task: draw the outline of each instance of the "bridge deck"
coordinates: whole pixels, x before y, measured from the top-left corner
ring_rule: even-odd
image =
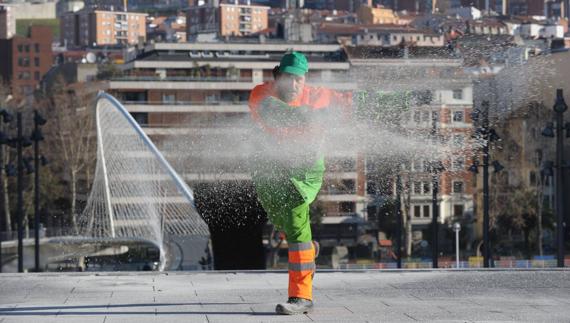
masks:
[[[570,270],[528,270],[510,271],[492,270],[454,271],[438,270],[434,271],[378,271],[318,272],[315,278],[315,311],[311,314],[292,317],[273,315],[275,303],[285,300],[287,277],[286,272],[224,272],[202,273],[173,272],[169,273],[86,273],[0,274],[0,323],[17,322],[203,322],[325,322],[367,322],[450,321],[464,322],[481,321],[517,321],[570,322]]]

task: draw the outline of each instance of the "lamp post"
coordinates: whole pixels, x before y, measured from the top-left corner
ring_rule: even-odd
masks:
[[[34,208],[35,216],[34,214],[35,244],[35,271],[38,272],[40,271],[40,251],[39,238],[40,214],[39,208],[40,190],[39,183],[40,169],[39,142],[45,139],[44,138],[40,128],[40,126],[45,125],[47,121],[36,110],[34,113],[34,129],[30,138],[34,143],[34,167],[35,171],[34,184]]]
[[[439,168],[436,161],[432,161],[430,167],[432,175],[432,268],[438,268],[439,243],[438,239],[439,227],[438,223],[439,211],[437,197],[438,199],[439,181]],[[437,119],[435,114],[432,114],[432,139],[435,144],[437,133]]]
[[[489,199],[489,166],[491,166],[489,152],[491,142],[500,140],[500,138],[497,134],[494,129],[490,128],[489,123],[489,101],[482,101],[483,114],[483,118],[481,121],[481,125],[476,129],[477,139],[482,139],[483,141],[482,153],[483,157],[483,164],[481,165],[483,169],[483,234],[484,248],[483,252],[484,258],[484,267],[489,269],[491,254],[489,232],[490,228]],[[497,161],[493,161],[492,165],[495,173],[500,172],[504,167]],[[477,175],[479,165],[478,161],[474,161],[469,170]],[[473,120],[478,122],[480,110],[473,113]]]
[[[28,138],[23,136],[22,121],[22,116],[21,112],[16,113],[17,125],[17,137],[10,140],[9,145],[13,148],[17,148],[17,205],[16,212],[18,236],[18,272],[24,272],[23,257],[23,192],[23,175],[24,169],[22,151],[24,147],[29,147],[32,143]]]
[[[394,212],[397,219],[397,226],[396,233],[397,247],[396,251],[397,259],[397,267],[398,269],[402,268],[402,247],[403,242],[402,235],[403,221],[401,211],[401,179],[400,174],[396,174],[396,202],[394,206]]]
[[[460,223],[457,222],[453,224],[453,231],[455,232],[456,252],[456,268],[459,268],[460,264],[459,259],[459,233],[461,229],[461,227]]]
[[[16,140],[17,158],[17,208],[16,212],[18,233],[18,272],[24,272],[23,263],[23,195],[23,178],[22,141],[22,117],[21,112],[17,112],[17,136]]]
[[[556,160],[554,164],[555,171],[555,181],[556,191],[555,195],[556,205],[556,235],[557,257],[557,267],[564,267],[564,257],[565,253],[564,242],[564,201],[563,197],[564,179],[564,162],[563,158],[564,154],[564,138],[563,133],[566,128],[566,137],[570,137],[570,123],[564,124],[564,112],[569,108],[565,102],[562,89],[557,89],[556,96],[556,100],[553,107],[555,114],[556,125],[554,130],[554,124],[550,121],[544,130],[543,129],[542,135],[548,137],[552,137],[556,136]]]
[[[4,172],[3,168],[4,160],[3,149],[2,145],[7,144],[8,142],[8,136],[2,131],[0,131],[0,185],[3,185],[3,180]],[[2,251],[1,247],[2,243],[2,232],[7,229],[5,219],[6,214],[2,214],[0,218],[0,272],[1,274],[3,265],[2,258]],[[0,109],[0,115],[2,118],[3,123],[8,123],[12,121],[13,117],[11,113],[5,109]],[[0,194],[0,202],[3,212],[5,209],[5,195],[3,191]]]

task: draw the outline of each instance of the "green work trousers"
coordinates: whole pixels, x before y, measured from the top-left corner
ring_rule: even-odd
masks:
[[[325,169],[324,158],[320,157],[312,165],[304,167],[290,168],[283,165],[266,165],[257,169],[253,172],[253,178],[258,198],[267,214],[269,219],[278,230],[285,232],[288,243],[297,243],[308,242],[312,240],[309,211],[310,205],[315,199],[321,187]]]

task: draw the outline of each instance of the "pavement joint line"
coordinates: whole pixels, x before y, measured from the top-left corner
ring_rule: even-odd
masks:
[[[419,321],[418,320],[409,314],[404,312],[403,314],[408,317],[415,321]]]

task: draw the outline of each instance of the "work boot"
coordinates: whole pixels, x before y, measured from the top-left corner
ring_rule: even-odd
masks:
[[[306,314],[312,311],[313,307],[313,303],[311,300],[295,297],[290,297],[286,303],[281,303],[277,305],[275,311],[279,314],[287,315]]]

